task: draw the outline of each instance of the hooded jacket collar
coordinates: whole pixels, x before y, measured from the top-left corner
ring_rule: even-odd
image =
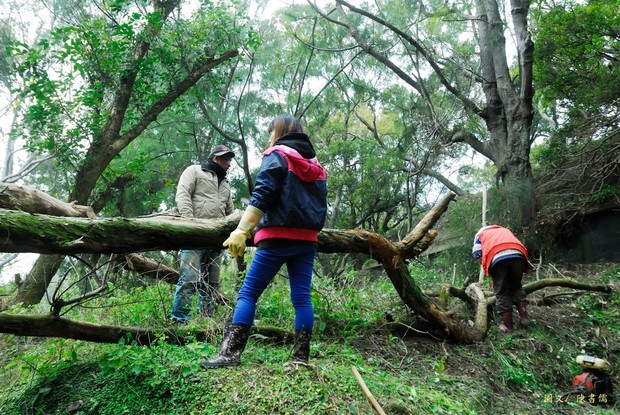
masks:
[[[308,136],[304,133],[289,133],[280,137],[275,144],[278,145],[285,145],[294,149],[303,157],[307,159],[311,159],[316,157],[316,153],[310,140]]]

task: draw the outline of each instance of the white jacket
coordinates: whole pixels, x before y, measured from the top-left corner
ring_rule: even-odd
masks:
[[[203,170],[200,165],[193,165],[186,168],[179,179],[175,200],[180,214],[184,217],[207,219],[221,218],[233,212],[233,205],[231,189],[228,181],[225,178],[218,186],[218,179],[216,173],[211,170]]]

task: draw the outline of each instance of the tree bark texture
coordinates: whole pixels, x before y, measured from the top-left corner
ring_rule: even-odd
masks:
[[[240,218],[240,214],[236,214],[225,219],[215,220],[190,219],[177,216],[166,216],[142,218],[98,218],[94,219],[48,216],[0,209],[0,252],[31,252],[45,254],[77,254],[82,253],[123,254],[142,251],[217,248],[221,248],[224,241],[236,227]]]

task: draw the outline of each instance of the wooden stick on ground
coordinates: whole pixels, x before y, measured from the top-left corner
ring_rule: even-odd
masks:
[[[365,383],[355,366],[352,366],[352,370],[354,374],[364,393],[371,404],[376,413],[380,415],[386,415],[382,408],[373,396],[367,387]]]

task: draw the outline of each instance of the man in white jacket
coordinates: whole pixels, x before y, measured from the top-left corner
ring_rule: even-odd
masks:
[[[212,219],[224,217],[233,212],[233,206],[231,189],[226,174],[232,163],[234,152],[224,145],[216,145],[212,150],[207,160],[200,165],[192,165],[185,169],[179,180],[175,199],[180,215],[189,218]],[[185,325],[193,308],[193,297],[198,294],[197,312],[210,317],[215,310],[214,297],[218,293],[220,281],[220,272],[222,249],[204,249],[200,250],[180,250],[180,276],[176,289],[171,314],[174,324]]]

